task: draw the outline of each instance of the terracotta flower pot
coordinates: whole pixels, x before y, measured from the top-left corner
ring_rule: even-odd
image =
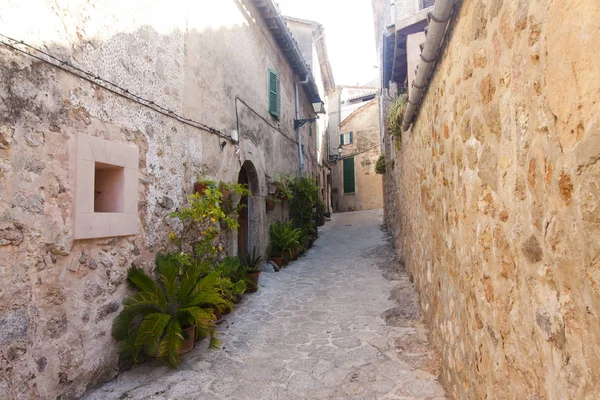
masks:
[[[312,247],[314,243],[314,238],[310,238],[308,242],[308,248],[312,248]]]
[[[223,318],[221,311],[217,308],[214,308],[213,311],[213,313],[215,317],[215,322],[216,324],[220,324],[222,322]]]
[[[219,225],[222,231],[223,230],[228,230],[229,228],[227,222],[221,219],[220,221],[219,219]]]
[[[289,253],[287,252],[283,252],[285,253],[282,253],[283,264],[281,265],[286,266],[287,266],[289,262]]]
[[[247,287],[246,293],[253,293],[257,291],[258,290],[258,286],[259,278],[261,272],[260,271],[248,274],[245,275],[254,283],[254,287]]]
[[[272,261],[280,267],[283,265],[283,259],[281,254],[279,257],[271,257],[270,260]]]
[[[298,248],[295,248],[293,251],[292,255],[291,260],[294,261],[298,259],[300,253]]]
[[[193,326],[183,329],[184,333],[184,340],[182,345],[179,351],[179,354],[184,354],[190,352],[194,347],[194,341],[195,337],[196,325],[193,325]]]
[[[227,200],[231,197],[231,193],[233,193],[229,190],[221,190],[223,201]]]
[[[199,182],[195,182],[194,185],[194,193],[201,193],[203,194],[204,192],[209,186],[210,185]]]
[[[180,355],[190,352],[194,347],[196,325],[183,329],[184,335],[184,340],[179,352]],[[144,346],[144,349],[147,354],[152,357],[158,357],[159,348],[158,344],[154,345],[148,345]]]

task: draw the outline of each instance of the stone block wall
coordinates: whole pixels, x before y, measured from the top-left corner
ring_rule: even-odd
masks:
[[[104,381],[117,374],[117,348],[109,329],[126,293],[126,270],[133,262],[151,272],[156,252],[169,250],[169,231],[179,228],[167,215],[185,202],[198,175],[225,181],[237,181],[241,165],[248,161],[256,168],[256,185],[251,207],[252,244],[261,252],[268,246],[268,222],[285,214],[280,209],[267,216],[264,200],[268,180],[278,175],[298,173],[298,151],[293,127],[295,75],[254,7],[237,1],[195,2],[189,11],[187,1],[110,2],[100,7],[89,1],[42,3],[35,0],[9,1],[0,4],[0,32],[29,43],[176,112],[229,134],[238,129],[241,142],[220,147],[224,139],[159,113],[59,69],[0,45],[0,399],[77,398],[90,386]],[[137,191],[138,235],[80,240],[74,238],[76,136],[87,135],[138,148],[139,168]],[[267,68],[273,68],[280,72],[281,91],[281,120],[270,118],[267,109]],[[316,146],[306,126],[302,131],[307,158],[316,159]],[[312,105],[301,92],[301,115],[311,115]],[[230,254],[236,254],[236,237],[223,238]],[[316,164],[307,162],[311,174]],[[247,105],[235,101],[238,95]]]
[[[395,167],[386,177],[386,217],[402,259],[420,292],[424,316],[443,361],[441,378],[453,399],[590,399],[600,397],[600,74],[600,20],[600,3],[594,0],[553,1],[531,0],[464,0],[411,132],[403,134],[402,150],[394,152],[387,136],[386,151],[395,159]]]

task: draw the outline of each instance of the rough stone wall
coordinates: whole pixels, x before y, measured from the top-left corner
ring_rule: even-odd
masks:
[[[396,232],[396,245],[420,292],[424,316],[443,359],[442,378],[454,399],[589,399],[600,397],[600,183],[600,54],[596,50],[600,41],[600,4],[595,0],[551,1],[464,0],[452,32],[411,132],[403,136],[402,150],[396,154],[392,179],[399,187],[385,217]],[[396,209],[400,218],[389,221]]]
[[[339,161],[335,167],[338,171],[336,177],[340,180],[336,183],[340,193],[334,200],[335,212],[342,212],[363,210],[379,208],[383,208],[383,193],[381,176],[375,173],[375,165],[381,153],[379,125],[379,111],[378,100],[372,100],[340,124],[340,133],[353,132],[353,143],[344,145],[342,156],[345,157],[356,153],[354,160],[356,193],[346,195],[343,191],[343,162]]]
[[[168,232],[178,228],[166,215],[185,202],[197,176],[207,176],[218,180],[236,181],[242,162],[251,161],[256,169],[258,183],[251,205],[252,242],[262,252],[268,243],[268,221],[285,216],[285,209],[266,214],[264,200],[267,179],[281,174],[297,174],[298,158],[294,127],[294,75],[256,10],[239,2],[185,1],[109,2],[98,8],[88,1],[67,2],[9,1],[0,5],[0,32],[37,46],[185,116],[229,133],[240,129],[239,147],[229,143],[220,151],[221,137],[186,125],[51,66],[0,45],[0,249],[0,398],[73,398],[82,394],[88,386],[107,380],[116,374],[117,347],[110,335],[111,323],[126,293],[125,272],[132,262],[151,271],[156,252],[169,249]],[[75,136],[80,133],[139,146],[139,233],[135,236],[73,241],[74,158]],[[281,81],[281,120],[272,119],[267,112],[267,67],[279,70]],[[305,127],[302,132],[307,157],[316,158],[316,145]],[[301,112],[307,116],[313,108],[301,92]],[[235,237],[223,238],[232,255],[237,248]],[[241,103],[235,103],[238,94],[256,113]]]

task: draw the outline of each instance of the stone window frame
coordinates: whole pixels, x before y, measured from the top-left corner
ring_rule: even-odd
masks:
[[[84,134],[78,132],[76,152],[74,239],[84,239],[123,236],[136,235],[138,231],[138,196],[139,174],[139,151],[137,146],[104,139]],[[124,168],[123,195],[123,212],[94,212],[94,202],[95,170],[96,162]]]

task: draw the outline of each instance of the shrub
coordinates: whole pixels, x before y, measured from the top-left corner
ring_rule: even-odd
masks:
[[[376,163],[375,168],[375,172],[378,174],[385,174],[386,170],[386,162],[384,154],[380,155]]]
[[[184,329],[196,325],[196,334],[210,336],[210,348],[217,347],[219,343],[214,336],[214,308],[231,307],[230,303],[219,294],[219,273],[211,273],[202,278],[202,266],[199,262],[183,265],[178,255],[158,255],[156,261],[158,277],[155,281],[141,269],[132,264],[128,271],[128,283],[138,292],[123,300],[124,308],[113,322],[112,335],[119,343],[119,351],[122,358],[130,358],[136,363],[139,352],[146,346],[158,349],[157,358],[166,358],[169,364],[175,368],[180,364],[179,352],[184,340]]]
[[[271,225],[270,230],[271,237],[270,252],[272,256],[278,256],[283,253],[287,252],[291,256],[293,251],[299,244],[298,240],[301,234],[301,230],[292,226],[291,222],[279,221]]]
[[[401,149],[402,131],[403,115],[405,110],[408,98],[407,93],[400,95],[394,102],[391,106],[386,121],[386,125],[388,132],[394,139],[396,144],[396,148]]]

